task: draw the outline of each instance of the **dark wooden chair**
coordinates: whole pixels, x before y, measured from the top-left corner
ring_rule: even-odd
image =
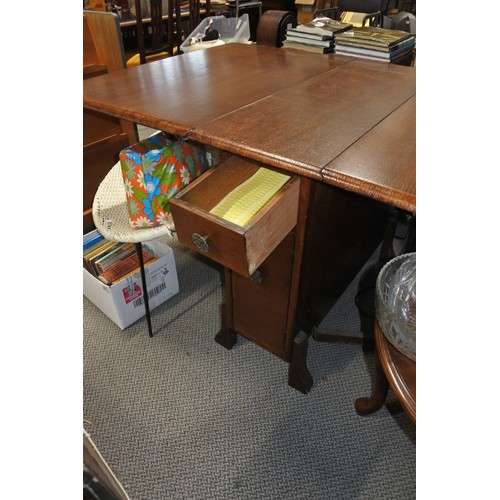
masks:
[[[323,16],[338,20],[341,20],[342,14],[346,12],[360,13],[365,15],[361,19],[361,24],[364,26],[381,26],[383,21],[383,17],[387,9],[388,0],[338,0],[338,5],[332,8],[315,10],[313,18]]]
[[[230,17],[239,17],[243,13],[244,13],[250,9],[258,9],[259,21],[262,14],[262,1],[258,0],[249,0],[240,2],[240,0],[228,0],[228,9]]]
[[[141,0],[135,0],[136,21],[137,25],[136,29],[139,54],[127,60],[127,66],[133,66],[176,55],[185,37],[195,30],[201,21],[202,13],[201,0],[189,0],[189,12],[183,15],[181,11],[181,0],[168,0],[167,17],[163,16],[163,0],[149,0],[150,6],[150,12],[146,22],[146,18],[141,8]],[[146,47],[144,30],[145,26],[151,26],[151,43]],[[210,0],[206,0],[204,7],[205,14],[209,16],[211,7]]]
[[[200,23],[202,20],[202,2],[199,0],[189,0],[189,18],[188,23],[189,33],[192,33]],[[210,0],[206,0],[203,4],[204,4],[204,8],[205,16],[210,16],[211,8]]]
[[[127,66],[132,66],[175,55],[174,54],[174,7],[176,11],[176,17],[180,17],[179,1],[175,0],[168,1],[166,25],[165,30],[165,21],[163,18],[163,9],[162,0],[149,0],[150,8],[149,16],[144,15],[141,4],[141,0],[135,0],[136,30],[136,34],[139,53],[131,58],[127,61]],[[151,27],[151,41],[146,48],[144,27]],[[148,23],[144,22],[148,17]]]

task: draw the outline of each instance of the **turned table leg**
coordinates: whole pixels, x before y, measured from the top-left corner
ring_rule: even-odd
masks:
[[[381,365],[378,353],[375,353],[375,373],[372,385],[372,393],[370,397],[361,397],[356,400],[355,404],[355,408],[359,415],[363,415],[370,414],[376,411],[382,407],[385,401],[388,391],[389,384]]]

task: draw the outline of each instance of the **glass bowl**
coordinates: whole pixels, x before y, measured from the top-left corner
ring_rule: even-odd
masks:
[[[394,258],[383,267],[378,275],[376,285],[376,315],[380,328],[387,339],[396,349],[409,358],[416,361],[416,253],[408,253]]]

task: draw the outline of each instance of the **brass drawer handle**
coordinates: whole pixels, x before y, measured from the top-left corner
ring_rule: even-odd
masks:
[[[207,242],[208,236],[209,235],[201,235],[197,233],[193,233],[191,237],[192,241],[197,249],[201,252],[204,253],[208,253],[209,251],[209,246]]]

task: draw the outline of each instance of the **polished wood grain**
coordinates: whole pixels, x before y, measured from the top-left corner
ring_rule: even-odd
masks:
[[[350,59],[316,58],[299,51],[287,51],[265,46],[238,44],[229,44],[212,49],[192,52],[176,57],[153,62],[85,81],[83,87],[83,100],[84,106],[154,128],[181,135],[187,134],[199,126],[259,100],[346,62]]]
[[[322,171],[324,182],[344,188],[384,202],[409,212],[416,213],[416,97],[412,97],[345,151],[328,164]]]
[[[282,47],[286,34],[287,28],[296,27],[297,23],[295,14],[286,10],[267,10],[261,17],[258,24],[256,32],[256,40],[258,45],[267,45],[273,47]]]
[[[322,178],[322,169],[398,108],[415,94],[415,72],[395,65],[361,61],[338,56],[331,59],[339,63],[335,67],[312,78],[284,89],[241,109],[236,110],[193,131],[192,138],[276,167],[315,178]]]
[[[122,134],[126,134],[123,129],[119,120],[114,117],[92,110],[84,110],[83,117],[83,143],[85,146],[90,145],[99,141]]]
[[[90,63],[98,63],[104,65],[108,72],[115,71],[124,67],[124,54],[123,47],[118,36],[120,33],[117,16],[109,13],[98,13],[91,11],[84,11],[83,17],[84,27],[84,67]],[[88,36],[86,32],[88,29]]]
[[[386,338],[381,329],[377,321],[374,326],[376,349],[376,363],[371,396],[368,398],[360,398],[355,402],[356,410],[361,414],[368,414],[376,411],[384,404],[389,384],[392,389],[405,410],[413,421],[416,422],[416,362],[399,352]]]
[[[415,131],[411,103],[416,94],[416,81],[414,68],[333,55],[314,54],[256,45],[232,44],[203,51],[199,51],[84,81],[84,106],[169,132],[182,135],[262,163],[372,197],[406,210],[414,211],[416,185],[414,149],[415,145]],[[369,160],[355,164],[355,156]],[[408,161],[401,169],[401,164],[405,157]],[[363,153],[371,147],[372,155]]]
[[[377,324],[375,330],[375,336],[378,353],[382,367],[391,387],[404,408],[412,419],[416,422],[416,362],[399,352],[385,337]]]
[[[256,343],[282,359],[289,361],[288,353],[290,348],[287,342],[286,332],[288,320],[287,311],[290,298],[289,290],[292,285],[293,252],[295,243],[294,233],[290,233],[269,256],[258,269],[261,277],[261,282],[254,282],[236,272],[231,272],[232,302],[232,320],[231,327],[240,334]]]
[[[119,152],[130,145],[130,140],[127,134],[121,133],[104,137],[97,141],[90,144],[86,144],[83,150],[83,211],[91,210],[95,194],[99,185],[111,168],[119,159]],[[92,226],[86,225],[85,228],[89,228]],[[94,129],[98,131],[103,129]]]

